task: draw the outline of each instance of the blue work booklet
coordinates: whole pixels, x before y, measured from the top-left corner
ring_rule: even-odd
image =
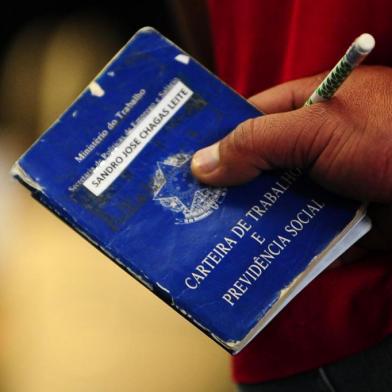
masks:
[[[370,224],[360,203],[331,194],[315,184],[299,169],[264,173],[250,183],[235,187],[211,187],[198,182],[190,172],[191,157],[196,150],[216,142],[244,120],[261,115],[259,111],[179,48],[152,28],[142,28],[122,49],[61,116],[13,166],[13,175],[30,190],[33,196],[120,266],[182,315],[232,353],[237,353],[258,334],[290,300],[335,259],[370,229]]]

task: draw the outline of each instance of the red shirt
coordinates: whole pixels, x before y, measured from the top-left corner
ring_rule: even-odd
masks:
[[[327,1],[301,0],[274,1],[266,0],[208,0],[217,75],[243,95],[248,96],[282,82],[318,73],[332,68],[354,39],[364,32],[374,34],[376,41],[376,48],[369,57],[367,63],[392,66],[392,3],[388,0],[331,0]],[[392,331],[392,255],[373,254],[371,258],[364,259],[325,271],[288,305],[282,313],[245,349],[233,359],[234,378],[236,382],[253,383],[287,376],[321,366],[362,350],[376,343]]]

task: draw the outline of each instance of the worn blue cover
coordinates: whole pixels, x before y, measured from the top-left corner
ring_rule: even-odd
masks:
[[[211,188],[197,182],[190,173],[190,157],[197,149],[215,142],[245,119],[261,115],[256,109],[180,49],[151,28],[144,28],[137,33],[58,120],[20,159],[14,167],[14,175],[31,190],[35,197],[168,303],[230,351],[237,351],[238,345],[278,299],[281,293],[309,264],[354,218],[359,207],[358,203],[334,196],[317,186],[298,170],[283,172],[265,173],[249,184],[229,188]]]

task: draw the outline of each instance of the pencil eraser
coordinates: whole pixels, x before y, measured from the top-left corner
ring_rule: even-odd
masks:
[[[356,46],[359,52],[363,54],[367,54],[372,51],[375,45],[375,41],[374,37],[371,34],[365,33],[361,35],[356,39]]]

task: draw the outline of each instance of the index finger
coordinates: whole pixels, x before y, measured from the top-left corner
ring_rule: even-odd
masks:
[[[307,99],[324,78],[326,74],[326,72],[317,75],[291,81],[275,86],[253,96],[248,99],[249,102],[267,114],[284,112],[296,109],[302,106]]]

